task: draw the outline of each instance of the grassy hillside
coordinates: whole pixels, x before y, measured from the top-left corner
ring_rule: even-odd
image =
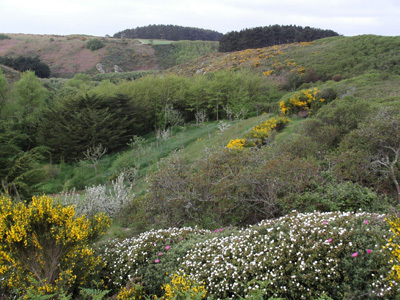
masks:
[[[244,68],[263,73],[267,76],[278,77],[277,80],[288,73],[299,73],[309,77],[309,81],[327,80],[332,79],[334,75],[340,75],[336,78],[349,78],[372,70],[396,74],[400,73],[398,62],[400,57],[395,50],[400,46],[400,37],[387,37],[368,35],[352,37],[334,37],[318,40],[313,42],[289,44],[256,49],[250,49],[228,53],[214,53],[178,67],[181,73],[189,75],[199,73],[204,73],[229,68],[233,69]]]
[[[43,35],[8,34],[11,39],[0,40],[0,56],[38,56],[42,61],[50,66],[52,77],[71,77],[77,73],[87,73],[92,75],[99,74],[96,64],[101,64],[104,71],[107,73],[115,71],[115,65],[119,66],[119,71],[127,72],[132,71],[159,70],[163,68],[155,54],[154,47],[158,45],[173,43],[169,41],[153,41],[96,37],[84,35],[73,35],[67,36]],[[186,44],[187,54],[194,50],[192,55],[183,60],[184,61],[206,53],[202,52],[198,53],[197,49],[196,42],[181,42],[178,44]],[[100,39],[105,45],[103,48],[93,51],[86,48],[87,42],[93,39]],[[216,46],[206,48],[202,51],[216,51]],[[172,65],[176,60],[176,52],[173,55]],[[203,43],[213,45],[213,42],[205,42]],[[193,50],[191,50],[193,44]]]
[[[0,287],[0,293],[15,298],[15,293],[29,296],[56,293],[61,300],[68,294],[79,300],[102,292],[110,299],[146,299],[172,299],[177,295],[190,299],[305,299],[334,300],[363,298],[374,299],[399,299],[400,189],[400,56],[400,37],[365,36],[333,37],[309,43],[291,44],[221,54],[213,51],[213,44],[104,39],[105,47],[94,52],[105,66],[112,66],[132,54],[149,49],[155,53],[147,60],[164,67],[181,63],[159,73],[134,72],[120,73],[121,77],[78,74],[72,78],[36,80],[33,74],[24,74],[19,82],[3,89],[0,141],[2,187],[7,195],[0,202],[5,207],[0,230],[5,230],[21,214],[8,212],[14,207],[8,197],[18,198],[46,194],[64,204],[74,204],[74,210],[59,214],[60,206],[45,214],[36,211],[52,208],[46,197],[33,201],[32,216],[17,223],[18,229],[37,228],[58,233],[58,227],[67,241],[76,241],[67,234],[81,231],[78,225],[69,230],[60,221],[48,223],[63,216],[86,215],[93,221],[93,229],[83,230],[94,235],[109,223],[97,213],[106,213],[115,222],[96,245],[88,236],[69,257],[71,264],[59,266],[68,277],[63,281],[54,280],[42,287],[34,285],[24,261],[17,257],[18,268],[4,267],[0,272],[9,284]],[[25,244],[12,234],[1,242],[0,260],[11,259],[15,249],[41,252],[48,245],[60,245],[51,239],[51,234],[34,234]],[[70,39],[84,51],[87,36],[76,36]],[[34,99],[25,97],[28,84],[36,92]],[[21,248],[7,248],[9,240]],[[195,59],[204,50],[212,52]],[[36,226],[19,226],[30,221]],[[137,80],[117,80],[123,76]],[[81,251],[91,245],[94,250]],[[5,68],[5,76],[13,75]],[[60,44],[69,42],[60,37]]]

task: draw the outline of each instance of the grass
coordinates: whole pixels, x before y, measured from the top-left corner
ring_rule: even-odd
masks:
[[[149,39],[136,39],[139,41],[143,44],[148,45],[162,45],[174,43],[174,41],[165,40]]]

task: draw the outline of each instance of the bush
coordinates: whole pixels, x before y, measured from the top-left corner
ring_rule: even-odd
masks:
[[[281,216],[282,212],[279,200],[293,193],[301,193],[317,184],[318,178],[318,165],[310,159],[292,158],[288,156],[278,155],[271,160],[264,151],[252,148],[240,151],[224,149],[212,152],[205,158],[188,166],[188,159],[178,154],[165,160],[158,170],[149,176],[149,192],[145,197],[145,210],[152,222],[166,226],[175,226],[199,224],[207,228],[221,226],[253,224],[263,219]]]
[[[65,205],[74,205],[76,208],[76,214],[80,216],[85,215],[91,217],[99,213],[103,213],[109,216],[114,217],[121,213],[121,211],[127,207],[131,199],[135,195],[131,194],[133,185],[124,185],[125,174],[121,173],[116,180],[112,181],[111,188],[107,191],[107,187],[104,185],[85,187],[85,193],[81,200],[79,194],[76,194],[74,189],[73,191],[64,193],[59,196],[59,201]]]
[[[44,196],[39,198],[33,197],[29,204],[12,202],[10,198],[2,196],[0,202],[0,273],[3,278],[0,284],[10,286],[15,293],[24,294],[30,292],[42,295],[63,292],[77,293],[77,287],[89,282],[101,262],[100,258],[93,255],[93,250],[89,245],[100,236],[109,225],[109,219],[103,215],[97,215],[92,220],[88,220],[84,217],[74,218],[75,211],[73,206],[65,207],[55,204],[51,198]]]
[[[103,48],[105,45],[101,40],[97,39],[90,39],[86,44],[86,48],[91,50],[94,51]]]
[[[282,115],[284,115],[289,112],[292,113],[304,112],[317,111],[327,99],[321,97],[321,92],[317,88],[312,89],[302,90],[295,93],[290,99],[286,100],[280,102],[280,106]]]
[[[139,283],[145,286],[146,291],[153,293],[157,292],[159,294],[161,290],[161,285],[168,282],[169,275],[164,271],[160,272],[154,270],[159,264],[163,263],[167,254],[179,244],[188,239],[193,235],[203,235],[211,232],[196,228],[185,227],[180,229],[174,228],[159,230],[153,230],[143,233],[138,236],[121,241],[113,240],[99,246],[98,253],[106,263],[102,272],[105,282],[107,288],[117,290],[124,286],[129,282]],[[149,269],[154,271],[147,275],[146,273]]]
[[[312,191],[308,191],[300,195],[295,195],[295,198],[286,202],[286,207],[287,211],[296,210],[304,212],[311,212],[315,210],[327,212],[330,211],[356,211],[360,209],[371,212],[385,212],[390,205],[389,201],[386,197],[378,195],[376,192],[371,189],[352,182],[343,182],[339,183],[330,183],[326,185],[318,186],[316,190]]]
[[[0,40],[10,39],[12,38],[8,36],[8,35],[0,33]]]
[[[50,68],[46,63],[42,62],[38,56],[32,57],[19,56],[15,58],[7,57],[0,57],[0,63],[10,67],[16,70],[23,72],[30,70],[34,72],[36,76],[42,78],[46,78],[50,77],[50,72],[51,74]]]
[[[294,213],[279,219],[263,221],[256,226],[245,229],[235,234],[220,238],[216,237],[197,244],[181,260],[181,270],[197,282],[205,282],[205,289],[216,298],[244,297],[256,290],[261,290],[265,298],[272,297],[281,297],[287,299],[313,299],[324,295],[336,299],[348,299],[362,295],[368,299],[391,298],[398,292],[395,283],[385,278],[390,267],[387,263],[387,258],[379,238],[388,233],[388,227],[382,215],[363,213],[354,214],[348,213],[322,213],[302,214]]]
[[[106,261],[103,277],[107,278],[107,283],[114,288],[129,286],[123,293],[158,295],[163,295],[160,287],[164,287],[165,297],[182,293],[177,299],[185,293],[181,288],[185,287],[193,292],[192,299],[207,291],[207,297],[223,299],[245,298],[251,295],[262,294],[264,299],[279,297],[286,299],[352,299],[361,295],[369,299],[393,299],[399,292],[395,280],[386,277],[391,267],[388,263],[388,252],[382,247],[387,244],[381,237],[389,234],[389,225],[385,220],[385,216],[374,213],[316,213],[302,214],[295,212],[277,219],[263,221],[256,225],[243,229],[217,229],[213,232],[191,228],[160,230],[153,230],[123,241],[110,241],[102,246],[101,255]]]

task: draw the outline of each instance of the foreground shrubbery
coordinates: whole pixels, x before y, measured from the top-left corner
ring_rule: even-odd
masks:
[[[282,297],[286,299],[322,299],[327,296],[333,299],[351,299],[361,296],[370,299],[394,299],[398,293],[399,248],[398,243],[398,219],[391,219],[388,223],[385,215],[362,212],[293,213],[277,219],[267,219],[255,225],[240,229],[228,227],[217,229],[213,231],[189,227],[152,230],[129,239],[104,241],[93,248],[92,243],[109,224],[108,217],[96,216],[89,220],[84,217],[75,217],[74,207],[55,204],[51,198],[44,196],[39,198],[33,198],[31,204],[16,203],[6,197],[1,198],[0,238],[1,282],[1,293],[6,296],[22,295],[27,299],[34,297],[65,299],[83,294],[115,296],[119,299],[152,298],[156,295],[165,299],[178,299],[188,297],[192,299],[210,298],[227,299],[251,297],[255,299],[267,299],[271,297]]]
[[[316,299],[324,295],[336,299],[351,299],[361,296],[368,299],[389,298],[395,297],[398,286],[389,276],[391,267],[388,263],[388,252],[384,251],[385,239],[391,235],[384,215],[369,213],[315,213],[306,214],[294,213],[278,219],[263,221],[256,225],[241,230],[227,229],[219,229],[212,232],[186,228],[152,231],[141,235],[137,238],[125,240],[121,242],[111,241],[102,247],[102,255],[107,262],[105,274],[111,274],[110,281],[115,287],[124,286],[131,281],[141,284],[147,292],[160,294],[162,285],[167,284],[177,274],[186,275],[194,282],[203,284],[208,294],[220,299],[244,297],[262,292],[264,299],[275,297],[282,297],[286,299]]]
[[[31,203],[13,202],[9,197],[1,196],[0,204],[0,287],[8,291],[9,295],[27,295],[31,293],[38,295],[48,295],[62,293],[75,294],[79,285],[90,284],[97,269],[102,263],[101,259],[94,255],[94,251],[90,246],[109,226],[109,219],[101,214],[94,216],[90,221],[84,217],[74,218],[75,212],[73,205],[65,207],[55,204],[51,198],[44,196],[39,198],[33,197]]]

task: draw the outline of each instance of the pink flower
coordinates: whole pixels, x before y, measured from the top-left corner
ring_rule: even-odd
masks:
[[[328,224],[328,222],[327,221],[323,221],[322,224]]]
[[[369,254],[373,251],[370,249],[368,249],[367,252]]]
[[[364,222],[367,226],[369,224],[368,220],[365,219]]]
[[[182,236],[181,238],[180,236],[179,240],[183,240]]]
[[[219,229],[215,229],[214,231],[215,233],[219,232]]]
[[[158,263],[161,261],[157,259],[153,262]]]
[[[159,256],[163,255],[163,253],[159,252],[161,253],[158,253]]]
[[[170,249],[170,246],[166,246],[165,249],[168,250]]]
[[[356,252],[352,254],[352,257],[354,257],[358,256],[358,252]]]
[[[328,238],[328,243],[331,243],[332,241],[331,237],[329,240]]]

